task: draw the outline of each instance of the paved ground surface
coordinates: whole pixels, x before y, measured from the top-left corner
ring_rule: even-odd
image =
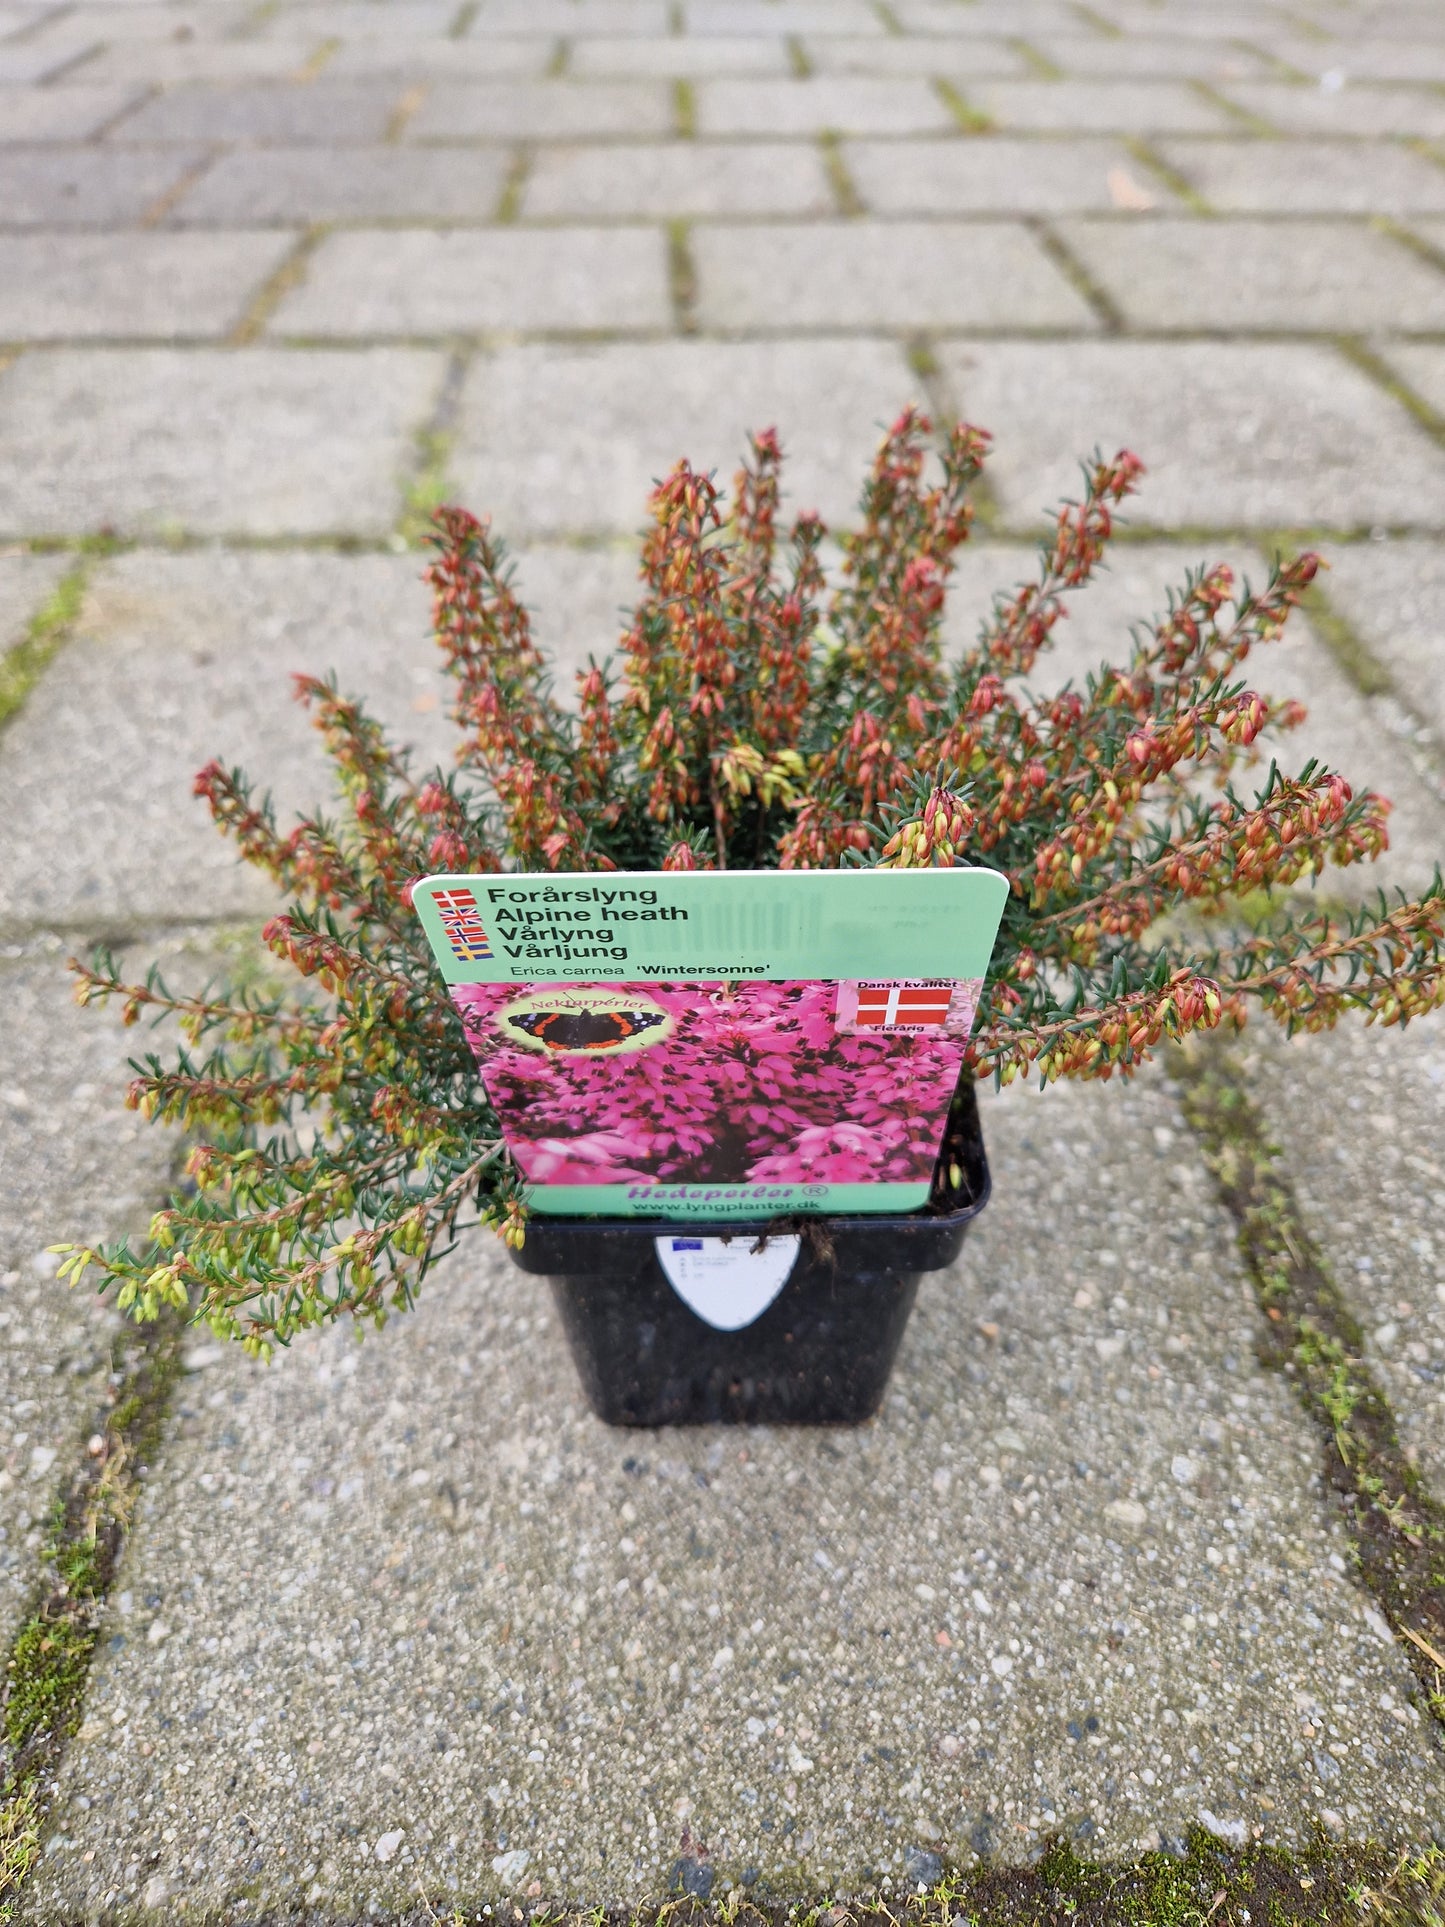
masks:
[[[1445,24],[1435,5],[1005,0],[0,0],[0,644],[25,645],[58,589],[81,592],[80,617],[0,738],[0,1637],[24,1610],[48,1499],[77,1455],[109,1362],[107,1319],[45,1276],[48,1240],[141,1223],[164,1183],[166,1146],[130,1131],[119,1028],[65,1009],[63,952],[93,935],[178,951],[200,973],[267,907],[198,817],[188,775],[213,752],[242,761],[299,805],[319,779],[285,675],[333,666],[430,754],[443,738],[412,531],[439,488],[498,515],[560,662],[608,643],[646,484],[680,453],[729,469],[746,428],[776,421],[793,451],[792,500],[844,517],[880,423],[912,397],[996,431],[983,539],[960,570],[955,633],[1028,566],[1027,540],[1090,446],[1131,443],[1151,465],[1130,548],[1074,618],[1052,674],[1076,673],[1115,648],[1190,564],[1224,555],[1254,573],[1279,539],[1309,535],[1333,565],[1321,604],[1260,677],[1311,702],[1298,742],[1397,799],[1388,881],[1419,882],[1445,850]],[[1425,1839],[1445,1811],[1445,1757],[1389,1631],[1355,1582],[1319,1483],[1319,1444],[1282,1383],[1254,1364],[1252,1306],[1196,1147],[1158,1078],[1135,1091],[1009,1096],[985,1113],[998,1193],[956,1269],[927,1283],[884,1415],[861,1434],[609,1434],[583,1411],[547,1299],[480,1246],[450,1263],[415,1316],[366,1346],[323,1337],[266,1374],[199,1343],[133,1536],[27,1918],[51,1923],[135,1909],[155,1920],[310,1900],[323,1914],[403,1907],[418,1891],[627,1899],[661,1892],[684,1845],[708,1844],[719,1877],[812,1889],[902,1871],[906,1850],[1023,1853],[1053,1828],[1115,1853],[1203,1822],[1231,1836]],[[1249,1067],[1315,1235],[1353,1298],[1411,1452],[1445,1491],[1441,1026],[1407,1035],[1255,1044]]]

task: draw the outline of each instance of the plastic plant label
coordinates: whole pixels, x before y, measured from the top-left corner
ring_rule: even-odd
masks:
[[[900,1212],[925,1204],[1008,887],[1003,875],[984,869],[439,876],[417,883],[412,897],[464,1025],[500,1126],[536,1211],[687,1220],[755,1220],[796,1213]]]
[[[737,1331],[755,1322],[778,1296],[793,1271],[801,1243],[798,1234],[770,1237],[760,1252],[753,1249],[753,1241],[745,1237],[731,1240],[713,1237],[661,1236],[654,1241],[660,1265],[676,1293],[699,1318],[717,1330]]]

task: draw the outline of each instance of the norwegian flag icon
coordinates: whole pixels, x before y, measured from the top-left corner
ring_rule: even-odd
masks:
[[[893,983],[858,986],[855,1022],[858,1028],[894,1029],[904,1026],[911,1028],[943,1028],[948,1017],[953,991],[952,983],[917,985]]]

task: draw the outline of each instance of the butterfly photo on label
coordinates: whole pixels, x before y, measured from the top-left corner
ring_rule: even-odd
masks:
[[[603,1051],[615,1048],[666,1021],[659,1011],[574,1009],[551,1011],[527,1011],[508,1015],[509,1026],[523,1031],[552,1051]]]

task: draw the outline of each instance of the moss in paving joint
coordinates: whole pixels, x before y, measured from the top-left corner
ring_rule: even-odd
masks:
[[[518,220],[524,191],[530,174],[533,158],[531,148],[524,144],[514,150],[499,197],[494,219],[499,224],[512,224]]]
[[[323,41],[302,64],[289,77],[292,84],[305,85],[317,79],[342,45],[340,37],[333,37]]]
[[[1359,693],[1370,698],[1396,694],[1390,675],[1344,618],[1333,608],[1317,579],[1304,594],[1303,603],[1310,625]]]
[[[147,86],[142,88],[114,113],[91,130],[87,144],[97,144],[109,139],[127,121],[133,118],[160,96],[162,90],[156,86]]]
[[[1382,706],[1382,719],[1421,782],[1440,799],[1445,801],[1445,751],[1431,718],[1419,708],[1408,685],[1401,688],[1346,618],[1334,606],[1318,577],[1305,594],[1303,605],[1311,626],[1360,694]]]
[[[695,309],[697,290],[697,274],[691,251],[688,225],[685,220],[673,219],[667,226],[669,287],[676,329],[682,334],[691,335],[698,331]]]
[[[233,347],[249,345],[256,341],[285,296],[303,283],[312,255],[330,229],[326,224],[312,224],[302,233],[285,259],[252,298],[227,338],[227,345]]]
[[[888,0],[874,0],[874,11],[883,26],[886,33],[893,36],[902,36],[904,29]]]
[[[447,37],[459,41],[467,36],[480,9],[481,0],[464,0],[448,26]]]
[[[1128,136],[1123,143],[1129,153],[1159,181],[1196,213],[1206,216],[1214,216],[1216,211],[1182,174],[1162,157],[1147,140],[1137,136]]]
[[[1108,292],[1093,276],[1082,262],[1047,223],[1036,218],[1026,221],[1040,246],[1087,304],[1108,333],[1124,333],[1125,319]]]
[[[906,348],[906,358],[910,369],[920,382],[930,386],[940,378],[941,367],[934,348],[928,340],[919,337],[911,339]]]
[[[814,70],[812,63],[801,40],[795,34],[786,37],[786,47],[791,74],[795,78],[804,79],[812,77]]]
[[[140,222],[142,228],[153,229],[161,225],[185,196],[214,166],[219,156],[215,149],[204,155],[190,166],[146,208]]]
[[[544,78],[557,78],[563,76],[568,70],[571,53],[570,43],[564,39],[559,39],[554,45],[552,53],[544,70]]]
[[[1101,13],[1096,11],[1082,0],[1073,0],[1072,10],[1078,18],[1098,33],[1113,39],[1123,38],[1123,30],[1114,22]]]
[[[1398,688],[1387,667],[1380,662],[1353,627],[1332,604],[1318,577],[1306,592],[1302,603],[1311,626],[1352,684],[1367,699],[1388,705],[1394,715],[1385,715],[1385,723],[1422,783],[1445,801],[1445,757],[1430,718],[1418,708],[1409,690]]]
[[[1397,219],[1386,215],[1370,216],[1369,224],[1374,230],[1393,240],[1427,265],[1438,271],[1445,272],[1445,250]]]
[[[1445,418],[1399,376],[1360,337],[1343,336],[1334,338],[1335,347],[1358,368],[1409,412],[1421,427],[1438,442],[1445,444]]]
[[[1313,84],[1310,76],[1295,67],[1265,46],[1242,38],[1234,38],[1227,44],[1261,62],[1268,71],[1270,78],[1294,84]]]
[[[88,558],[82,555],[66,572],[30,620],[22,639],[0,657],[0,731],[17,714],[47,666],[71,638],[81,609],[88,573]]]
[[[838,212],[847,218],[857,218],[866,212],[865,205],[849,172],[843,155],[841,139],[837,131],[829,129],[819,135],[819,145],[823,163]]]
[[[991,133],[994,129],[994,122],[987,114],[970,106],[964,96],[952,82],[943,78],[935,78],[933,85],[938,96],[948,108],[958,128],[962,133],[973,136]]]
[[[1283,1162],[1226,1048],[1186,1047],[1170,1054],[1187,1119],[1199,1138],[1221,1199],[1234,1219],[1239,1247],[1264,1317],[1259,1346],[1261,1361],[1290,1377],[1306,1410],[1324,1435],[1323,1474],[1341,1509],[1361,1580],[1392,1627],[1407,1636],[1404,1646],[1431,1712],[1445,1724],[1445,1668],[1427,1655],[1445,1655],[1445,1508],[1432,1496],[1400,1447],[1393,1411],[1363,1355],[1363,1332],[1302,1220]]]
[[[445,378],[431,419],[416,437],[413,466],[404,487],[403,504],[396,531],[400,546],[419,549],[430,531],[435,512],[457,494],[448,466],[454,438],[454,425],[470,357],[456,352],[449,359]]]
[[[422,1907],[392,1919],[392,1927],[634,1927],[1060,1927],[1077,1922],[1093,1927],[1337,1927],[1346,1921],[1383,1927],[1441,1927],[1445,1919],[1445,1851],[1435,1848],[1405,1854],[1381,1845],[1338,1847],[1322,1840],[1297,1852],[1257,1844],[1236,1850],[1196,1827],[1175,1852],[1151,1851],[1125,1862],[1102,1864],[1081,1858],[1072,1844],[1057,1838],[1027,1867],[988,1861],[965,1872],[945,1871],[930,1886],[884,1883],[863,1893],[809,1894],[801,1867],[787,1877],[702,1900],[683,1895],[627,1909],[507,1903],[459,1905],[452,1896],[421,1897]]]
[[[453,439],[449,433],[434,427],[422,431],[417,440],[415,467],[406,486],[397,532],[403,545],[410,549],[420,548],[437,510],[454,497],[455,489],[449,478],[448,465]]]
[[[1227,117],[1235,127],[1261,138],[1276,140],[1281,138],[1280,130],[1271,122],[1234,102],[1205,80],[1196,79],[1187,83],[1193,92]]]
[[[1323,43],[1331,42],[1335,37],[1334,33],[1309,17],[1308,13],[1304,8],[1284,9],[1281,16],[1301,38]],[[1305,76],[1307,84],[1315,84],[1312,76]]]
[[[127,1327],[118,1341],[122,1356],[111,1376],[109,1406],[99,1415],[76,1468],[55,1501],[40,1588],[11,1645],[0,1690],[0,1920],[12,1919],[20,1886],[35,1860],[65,1747],[80,1725],[86,1685],[105,1602],[115,1577],[141,1482],[159,1450],[174,1386],[180,1371],[181,1318],[172,1313],[151,1326]]]
[[[689,140],[696,139],[697,129],[696,98],[692,83],[687,78],[679,77],[673,82],[673,107],[674,131],[678,138]]]
[[[1028,40],[1021,37],[1010,37],[1006,44],[1020,56],[1034,77],[1046,80],[1060,80],[1065,78],[1064,70],[1045,55]]]
[[[410,87],[404,92],[389,118],[383,136],[384,143],[393,145],[400,142],[408,125],[425,100],[428,90],[426,83],[419,83]]]

